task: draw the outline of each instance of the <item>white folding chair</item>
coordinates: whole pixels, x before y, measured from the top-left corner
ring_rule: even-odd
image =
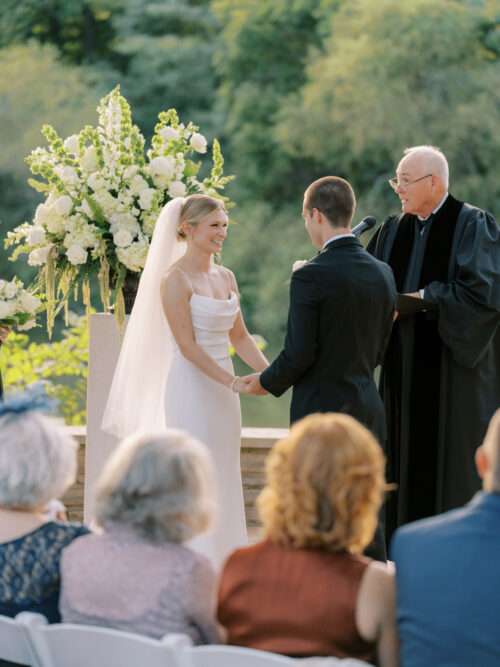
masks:
[[[107,628],[69,624],[42,625],[36,618],[27,619],[25,614],[23,621],[26,625],[41,667],[126,667],[182,667],[181,653],[184,648],[191,645],[191,639],[185,635],[175,634],[167,635],[160,640]]]
[[[187,648],[183,651],[184,667],[297,667],[298,661],[294,659],[268,652],[246,648],[226,645],[206,645]]]
[[[0,659],[11,662],[17,663],[31,667],[40,667],[35,653],[32,648],[27,628],[19,620],[3,616],[0,616]],[[31,616],[39,616],[40,623],[48,622],[43,616],[34,614]]]

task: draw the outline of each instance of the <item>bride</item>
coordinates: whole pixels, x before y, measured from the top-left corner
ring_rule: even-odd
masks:
[[[213,262],[214,254],[220,252],[227,235],[228,217],[221,201],[206,195],[198,194],[172,200],[163,209],[156,224],[145,267],[140,282],[136,299],[127,327],[103,420],[103,429],[122,438],[137,430],[150,431],[167,427],[182,428],[205,443],[210,450],[215,464],[219,510],[217,523],[210,532],[193,540],[189,545],[206,555],[218,567],[231,551],[247,542],[240,464],[241,415],[238,392],[245,390],[245,383],[235,375],[229,353],[230,344],[244,361],[257,372],[264,370],[269,363],[247,331],[240,309],[238,289],[233,272]]]

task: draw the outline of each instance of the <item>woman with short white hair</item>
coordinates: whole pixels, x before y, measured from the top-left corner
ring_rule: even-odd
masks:
[[[96,520],[103,530],[102,534],[89,535],[67,550],[62,563],[61,615],[65,622],[108,626],[157,638],[171,632],[186,633],[196,644],[218,642],[219,636],[214,618],[215,576],[207,559],[181,544],[209,527],[215,507],[211,463],[206,447],[181,431],[172,429],[156,434],[133,436],[123,442],[106,465],[98,484],[96,503]]]
[[[46,398],[38,393],[27,393],[0,403],[0,614],[13,617],[22,611],[32,611],[44,614],[52,622],[59,621],[58,603],[60,582],[59,563],[62,550],[76,538],[89,532],[83,525],[54,521],[48,518],[46,508],[50,500],[61,496],[74,482],[77,468],[76,455],[76,443],[58,421],[40,413],[49,407]]]

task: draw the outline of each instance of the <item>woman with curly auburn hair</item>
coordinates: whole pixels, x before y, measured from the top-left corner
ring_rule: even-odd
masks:
[[[383,454],[373,435],[348,414],[312,414],[293,425],[288,437],[275,444],[267,462],[267,483],[258,500],[258,508],[263,523],[265,539],[257,544],[234,552],[226,563],[220,582],[218,612],[219,622],[226,628],[229,643],[280,653],[295,657],[322,656],[350,657],[378,663],[381,667],[394,667],[397,663],[397,639],[394,614],[394,575],[390,567],[361,555],[362,551],[372,540],[385,487]]]

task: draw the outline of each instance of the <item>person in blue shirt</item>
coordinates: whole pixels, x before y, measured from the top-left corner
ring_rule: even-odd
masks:
[[[484,441],[476,453],[476,465],[484,487],[465,507],[428,519],[424,519],[399,529],[394,536],[391,553],[396,565],[397,597],[397,614],[401,648],[401,663],[403,667],[499,667],[500,658],[500,408],[492,418]]]

